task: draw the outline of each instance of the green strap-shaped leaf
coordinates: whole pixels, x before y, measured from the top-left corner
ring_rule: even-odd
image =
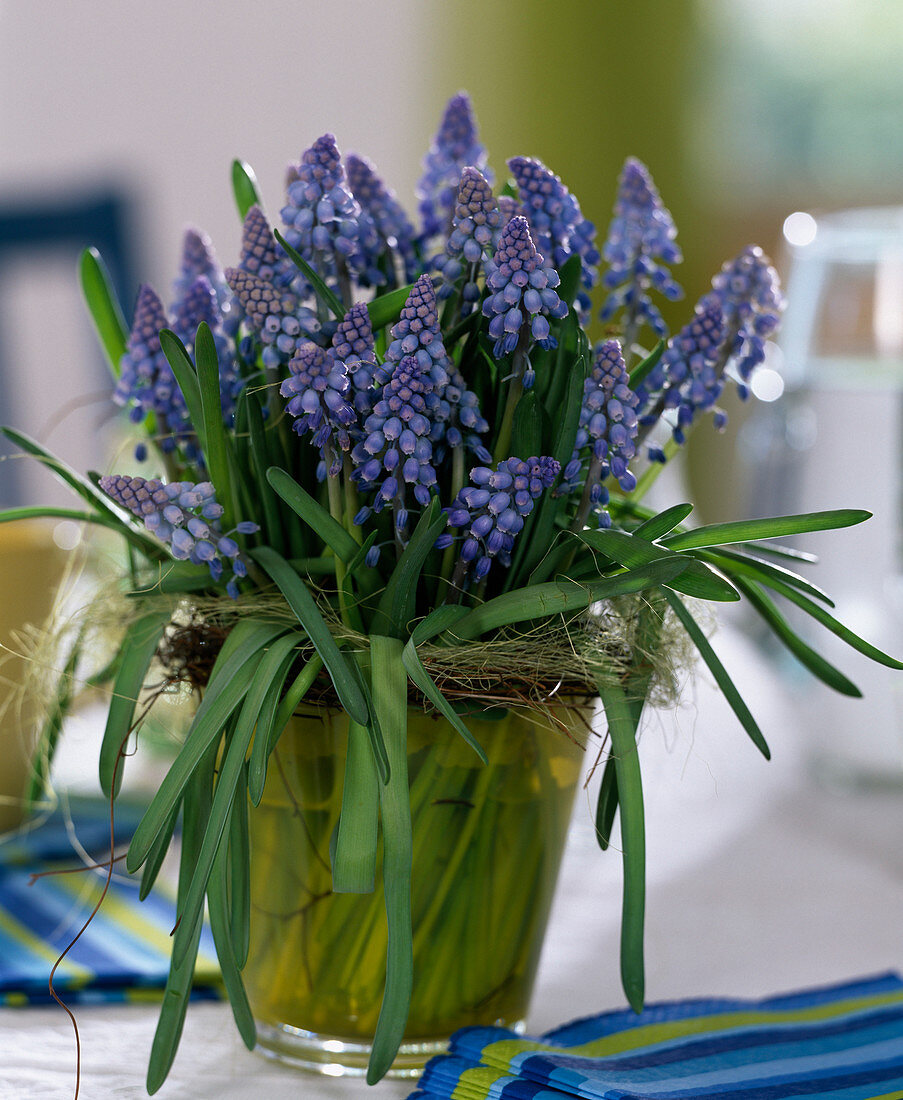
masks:
[[[627,568],[637,568],[668,557],[668,551],[637,536],[613,529],[587,530],[576,533],[576,537],[586,544]],[[740,600],[739,594],[732,585],[700,561],[690,558],[685,569],[669,586],[697,598],[723,602]]]
[[[128,327],[120,305],[113,289],[107,268],[97,249],[90,247],[81,252],[78,269],[79,281],[85,301],[113,378],[118,379],[121,372],[121,360],[127,349]]]
[[[293,713],[312,685],[323,666],[323,661],[319,654],[315,653],[304,666],[292,682],[278,706],[268,745],[267,756],[271,753]]]
[[[206,706],[213,705],[208,702],[212,688],[215,692],[221,683],[227,683],[242,669],[249,658],[273,642],[288,629],[285,625],[249,618],[238,621],[228,634],[217,656],[209,677],[207,687],[196,718]]]
[[[790,585],[773,578],[768,583],[772,589],[799,607],[841,640],[851,647],[877,663],[893,669],[903,669],[903,662],[892,657],[856,634],[840,622],[822,607],[814,602]]]
[[[174,809],[183,797],[187,784],[212,744],[217,743],[227,721],[243,700],[250,686],[260,659],[260,651],[270,638],[269,630],[260,629],[257,650],[249,646],[241,655],[244,659],[233,675],[216,682],[212,678],[208,684],[204,699],[188,731],[184,744],[163,779],[131,840],[126,862],[130,872],[136,871],[145,861],[153,844]]]
[[[256,1029],[240,972],[241,964],[231,921],[232,915],[228,898],[229,861],[226,844],[221,844],[214,860],[208,887],[210,925],[224,983],[234,1019],[241,1038],[250,1051],[256,1044]],[[247,814],[246,805],[241,805],[242,811]],[[237,812],[239,800],[237,796],[235,809]]]
[[[396,321],[411,292],[413,284],[409,284],[373,299],[367,306],[372,328],[375,332]],[[449,342],[446,346],[451,346]]]
[[[511,450],[512,454],[530,456],[543,454],[543,410],[534,389],[523,394],[515,409],[512,432]]]
[[[359,549],[358,544],[339,522],[309,494],[284,470],[278,467],[270,467],[266,474],[270,486],[301,519],[327,543],[343,562],[348,563],[353,560]]]
[[[855,509],[841,509],[801,514],[716,524],[702,526],[693,530],[666,537],[661,542],[672,550],[684,550],[735,543],[762,540],[809,532],[844,528],[858,524],[870,518],[871,512]]]
[[[620,955],[622,984],[629,1004],[638,1014],[643,1008],[645,986],[644,975],[645,857],[645,824],[641,775],[634,717],[630,706],[620,686],[601,676],[596,684],[606,714],[616,775],[617,792],[620,810],[623,869],[624,875]]]
[[[477,740],[469,731],[458,714],[442,694],[423,665],[412,638],[404,647],[402,659],[407,673],[414,684],[444,716],[477,754],[485,765],[489,762],[484,750]]]
[[[286,642],[276,650],[272,646],[264,657],[258,672],[259,678],[267,683],[266,691],[258,710],[256,731],[250,757],[249,780],[249,796],[254,806],[258,805],[262,796],[266,779],[269,756],[276,741],[272,737],[277,709],[285,683],[295,657],[294,647],[301,635],[289,635],[292,645],[288,647]],[[281,663],[275,659],[281,655]]]
[[[185,401],[191,423],[198,438],[202,450],[206,455],[207,445],[203,407],[199,382],[195,366],[187,350],[179,337],[169,329],[163,329],[159,334],[161,348],[172,370]]]
[[[440,534],[447,529],[447,518],[441,511],[438,499],[433,497],[428,508],[424,510],[410,539],[395,567],[380,600],[372,626],[373,632],[403,639],[408,636],[408,624],[415,615],[417,584],[426,559]]]
[[[339,321],[344,317],[345,313],[342,303],[339,299],[307,261],[289,244],[278,230],[274,230],[274,236],[288,256],[304,275],[313,288],[314,292],[333,314]]]
[[[16,446],[34,457],[86,502],[103,518],[110,521],[109,525],[149,558],[170,558],[164,547],[143,530],[133,527],[107,495],[94,484],[72,469],[62,460],[27,435],[10,427],[0,427],[0,432]],[[51,509],[35,510],[32,515],[54,515]]]
[[[771,759],[770,749],[760,729],[746,704],[704,633],[681,600],[673,593],[666,591],[665,597],[690,637],[713,676],[720,690],[750,738],[766,759]]]
[[[733,551],[726,548],[719,548],[715,550],[698,550],[698,556],[706,560],[710,560],[728,574],[745,576],[769,586],[775,581],[782,582],[809,594],[822,601],[830,607],[834,607],[834,602],[826,592],[799,575],[790,570],[750,554]]]
[[[243,222],[252,205],[262,205],[258,193],[258,184],[255,173],[249,164],[239,159],[234,159],[231,168],[231,177],[233,193],[239,217]]]
[[[162,634],[171,617],[171,609],[158,609],[147,613],[129,628],[120,650],[122,657],[114,683],[99,758],[99,774],[101,787],[106,797],[118,794],[122,781],[125,745],[132,727],[137,701]]]
[[[332,865],[333,890],[338,893],[371,893],[374,889],[377,851],[379,796],[379,781],[368,730],[356,722],[349,721],[348,743],[344,779],[342,807]]]
[[[665,339],[661,339],[657,343],[650,354],[644,359],[638,362],[630,372],[629,379],[631,387],[634,391],[651,372],[660,360],[666,345]]]
[[[150,893],[154,886],[172,841],[181,808],[181,801],[174,808],[167,819],[163,828],[152,845],[147,858],[142,869],[142,876],[139,891],[139,900],[144,900]]]
[[[861,697],[861,690],[841,672],[805,643],[792,629],[775,605],[756,583],[737,577],[736,582],[741,591],[775,634],[803,665],[819,679],[835,690],[842,694],[854,697]]]
[[[250,945],[250,842],[248,812],[248,766],[246,762],[239,779],[228,826],[229,929],[238,969],[243,969],[247,961]],[[212,875],[216,876],[216,863]],[[219,856],[225,848],[221,846]]]
[[[607,578],[582,584],[568,580],[548,582],[503,594],[470,611],[453,628],[453,638],[463,641],[470,640],[498,627],[557,614],[579,611],[600,600],[642,591],[647,588],[669,583],[686,568],[687,561],[677,554],[635,570],[626,571]]]
[[[220,765],[209,817],[203,838],[195,859],[195,868],[189,887],[179,908],[179,923],[173,939],[173,961],[178,965],[182,962],[191,946],[191,935],[196,921],[202,916],[207,887],[215,857],[223,841],[253,732],[259,706],[254,710],[256,698],[252,693],[258,678],[254,677],[244,699],[242,708]],[[257,672],[261,661],[259,655],[253,663]]]
[[[269,547],[261,547],[249,552],[276,584],[307,633],[328,670],[337,694],[345,710],[353,720],[366,726],[368,719],[368,710],[364,696],[352,672],[349,668],[325,622],[319,609],[307,586],[284,559]]]
[[[165,1080],[174,1059],[182,1032],[194,971],[196,956],[202,929],[202,921],[199,917],[192,935],[191,947],[180,966],[171,962],[151,1051],[147,1076],[147,1092],[152,1095],[159,1090]],[[181,900],[191,878],[197,853],[205,831],[211,803],[213,774],[215,769],[219,744],[218,739],[209,745],[189,779],[184,808],[178,895]]]
[[[569,308],[573,306],[574,301],[579,290],[582,273],[582,265],[580,255],[574,254],[569,257],[561,267],[559,274],[560,282],[557,291],[560,299],[567,304]],[[538,452],[528,452],[534,454]]]
[[[407,677],[401,660],[403,645],[400,640],[373,635],[371,639],[372,689],[374,704],[385,739],[390,763],[390,781],[380,787],[381,816],[383,835],[383,869],[388,931],[386,986],[373,1041],[367,1075],[368,1085],[380,1080],[390,1068],[399,1048],[407,1022],[413,979],[413,957],[411,913],[412,833],[407,765]]]
[[[599,789],[595,819],[595,830],[597,842],[601,850],[605,851],[609,847],[613,826],[618,804],[618,794],[615,761],[611,755],[606,760]]]
[[[645,520],[635,529],[634,534],[650,542],[654,541],[667,534],[684,521],[692,513],[693,505],[689,503],[681,503],[673,506]]]
[[[203,421],[204,452],[210,479],[217,491],[217,499],[224,509],[222,530],[231,530],[237,518],[233,513],[233,493],[229,459],[229,444],[223,419],[218,356],[212,332],[206,323],[202,322],[198,328],[195,343],[195,355]]]

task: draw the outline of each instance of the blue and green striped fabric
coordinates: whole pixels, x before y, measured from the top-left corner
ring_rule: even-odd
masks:
[[[755,1001],[718,999],[681,1001],[648,1006],[640,1015],[624,1010],[576,1021],[534,1040],[500,1028],[467,1028],[453,1035],[449,1054],[431,1060],[411,1100],[555,1100],[572,1096],[601,1100],[679,1100],[698,1096],[717,1100],[771,1100],[814,1096],[836,1100],[903,1100],[903,980],[892,974]]]
[[[109,804],[99,800],[73,800],[65,815],[59,810],[33,829],[25,830],[0,846],[0,1004],[13,1005],[51,1002],[47,981],[55,961],[83,925],[101,894],[106,872],[88,871],[46,875],[32,882],[33,873],[79,868],[82,862],[73,845],[73,835],[89,857],[101,861],[109,858]],[[139,880],[117,870],[102,906],[56,972],[53,988],[70,1004],[159,998],[166,980],[176,907],[173,893],[159,886],[141,903],[138,897]],[[196,970],[194,997],[220,998],[219,972],[209,928],[205,926]],[[116,806],[116,849],[128,840],[140,817],[140,810],[125,803]]]

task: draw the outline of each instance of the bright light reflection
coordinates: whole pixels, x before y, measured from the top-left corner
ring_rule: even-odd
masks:
[[[324,1064],[319,1068],[321,1073],[328,1076],[339,1077],[343,1076],[346,1072],[345,1067],[338,1064],[328,1063],[330,1064]]]
[[[750,385],[753,395],[758,399],[764,402],[772,402],[780,398],[784,391],[784,380],[778,372],[766,366],[762,366],[752,374]]]
[[[808,245],[815,239],[817,232],[817,222],[811,214],[803,211],[798,211],[790,214],[783,222],[783,235],[790,245],[801,247]]]
[[[343,1042],[336,1040],[325,1040],[322,1044],[323,1049],[328,1052],[335,1053],[342,1053],[345,1049],[345,1045]]]
[[[52,533],[54,543],[61,549],[67,551],[75,549],[81,541],[81,530],[78,524],[69,520],[64,520],[54,526]]]

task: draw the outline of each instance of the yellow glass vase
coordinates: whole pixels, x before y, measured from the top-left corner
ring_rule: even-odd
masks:
[[[586,738],[587,708],[560,706],[550,713],[502,711],[498,720],[465,719],[489,758],[486,766],[445,719],[408,710],[408,761],[413,832],[412,918],[414,942],[414,987],[405,1039],[390,1074],[412,1077],[460,1026],[500,1024],[518,1028],[526,1015],[565,840]],[[251,867],[250,953],[243,974],[263,1054],[332,1075],[365,1073],[386,975],[386,913],[380,874],[372,894],[336,894],[331,889],[330,846],[341,808],[348,721],[340,711],[320,711],[294,717],[271,757],[263,799],[250,815]]]

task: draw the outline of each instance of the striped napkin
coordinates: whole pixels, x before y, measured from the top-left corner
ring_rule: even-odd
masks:
[[[0,845],[0,1006],[52,1002],[47,982],[54,963],[84,923],[102,893],[106,869],[43,876],[30,885],[32,873],[82,867],[84,856],[97,861],[109,859],[109,803],[99,799],[74,799],[34,828],[27,828]],[[170,934],[176,919],[175,893],[158,884],[145,901],[139,902],[139,878],[128,876],[120,862],[101,908],[57,970],[53,986],[67,1003],[80,1003],[158,999],[162,994],[169,968]],[[205,926],[196,969],[194,996],[205,999],[220,998],[219,973],[209,928]],[[140,820],[142,808],[116,803],[116,851],[121,851]]]
[[[573,1096],[604,1100],[671,1100],[701,1096],[717,1100],[767,1100],[816,1096],[833,1100],[903,1100],[903,980],[896,973],[756,1001],[713,999],[649,1005],[639,1016],[625,1009],[577,1021],[532,1040],[500,1028],[466,1028],[453,1035],[449,1054],[434,1058],[426,1067],[418,1089],[408,1100],[557,1100]]]

